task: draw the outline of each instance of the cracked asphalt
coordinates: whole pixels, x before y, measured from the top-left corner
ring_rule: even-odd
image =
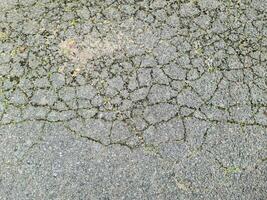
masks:
[[[267,200],[267,64],[267,0],[92,0],[0,0],[0,200],[53,199],[62,200],[120,200],[157,200]]]

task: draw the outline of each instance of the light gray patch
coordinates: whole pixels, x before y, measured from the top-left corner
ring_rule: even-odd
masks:
[[[193,16],[199,13],[199,11],[196,6],[192,3],[184,3],[186,4],[182,4],[180,8],[180,12],[181,16],[186,17]]]
[[[111,142],[117,142],[124,141],[130,137],[132,135],[126,123],[125,123],[121,121],[116,121],[114,122],[113,123],[112,130],[110,138],[111,140]]]
[[[144,118],[150,123],[156,123],[162,121],[166,121],[171,118],[174,117],[177,112],[177,107],[173,105],[164,103],[160,104],[158,104],[151,106],[147,107],[144,112]]]
[[[64,100],[64,101],[68,101],[72,100],[76,98],[75,89],[74,87],[70,87],[66,86],[67,87],[62,87],[64,88],[60,89],[58,93],[60,98]]]
[[[153,86],[152,86],[149,92],[148,97],[149,102],[153,103],[165,102],[169,100],[170,98],[175,96],[175,92],[168,86],[160,85],[155,85]]]
[[[85,127],[83,127],[83,131],[82,132],[85,137],[87,136],[92,138],[96,140],[98,140],[104,143],[104,144],[108,144],[109,142],[109,137],[110,133],[111,123],[105,121],[100,119],[87,119],[85,122]]]
[[[168,65],[163,69],[166,74],[171,78],[177,80],[185,80],[186,74],[186,70],[181,67],[178,65],[171,63],[173,64]]]
[[[177,95],[177,103],[180,105],[184,105],[195,108],[198,108],[203,102],[199,96],[193,91],[189,89],[184,89],[182,92]]]
[[[199,0],[198,3],[198,5],[202,8],[200,9],[205,9],[209,10],[211,9],[215,9],[221,5],[221,3],[217,0]]]
[[[32,99],[31,97],[31,102],[38,105],[52,105],[56,102],[57,98],[57,95],[54,91],[45,89],[38,89],[38,90],[34,92]]]
[[[159,63],[162,64],[166,64],[173,60],[176,56],[176,48],[170,44],[166,42],[160,42],[158,46],[155,48],[154,52]]]
[[[243,105],[239,106],[231,107],[229,110],[231,116],[233,120],[237,120],[236,121],[245,123],[246,122],[252,123],[253,121],[253,117],[252,119],[253,113],[253,112],[250,105]]]
[[[147,129],[144,133],[144,137],[147,143],[153,144],[157,146],[163,144],[167,142],[171,142],[178,141],[184,138],[184,127],[182,122],[181,119],[175,118],[168,121],[169,122],[164,122],[159,124],[154,127],[149,127],[150,131],[148,130]]]
[[[138,89],[134,91],[130,94],[131,100],[135,102],[136,101],[143,100],[147,97],[149,89],[149,88],[144,87],[139,89]]]
[[[119,91],[123,89],[124,83],[123,79],[119,76],[115,77],[109,80],[108,81],[109,88],[115,90],[115,91]]]
[[[139,86],[149,86],[151,81],[151,69],[144,69],[140,68],[142,69],[138,70],[137,77],[139,82]]]
[[[24,108],[22,112],[22,119],[28,119],[32,120],[37,119],[45,119],[46,117],[46,115],[49,111],[50,110],[46,107],[38,107],[28,106]]]
[[[266,126],[267,124],[267,108],[263,107],[261,108],[260,108],[258,112],[255,116],[256,122],[260,123],[261,124]]]
[[[96,90],[93,86],[89,85],[83,85],[85,86],[81,86],[77,88],[77,97],[82,99],[86,99],[90,100],[91,99],[97,94]]]
[[[65,83],[65,76],[63,74],[57,73],[53,73],[50,79],[52,83],[53,87],[57,88],[62,87]]]
[[[28,102],[28,98],[27,97],[23,92],[19,90],[15,90],[12,94],[10,101],[11,102],[17,105],[20,105],[24,104]]]

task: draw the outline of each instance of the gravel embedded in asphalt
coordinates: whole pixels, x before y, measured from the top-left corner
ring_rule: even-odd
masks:
[[[117,200],[121,199],[204,200],[267,200],[267,17],[267,0],[261,0],[104,0],[0,0],[0,200],[52,199]]]

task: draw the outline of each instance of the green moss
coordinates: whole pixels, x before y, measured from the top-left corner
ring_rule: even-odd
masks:
[[[144,151],[148,153],[149,154],[155,155],[159,154],[159,150],[158,149],[155,145],[151,144],[146,144],[144,148]]]
[[[199,0],[191,0],[192,3],[196,5],[197,5]]]
[[[241,171],[241,169],[237,166],[233,166],[225,168],[224,172],[226,173],[224,174],[231,174],[240,173]]]
[[[48,75],[47,73],[49,80],[51,78],[52,74],[52,72],[48,72]]]
[[[212,66],[211,65],[208,69],[209,74],[210,73],[214,73],[216,70],[216,68]]]

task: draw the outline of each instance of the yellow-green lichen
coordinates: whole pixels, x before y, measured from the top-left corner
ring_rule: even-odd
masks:
[[[1,32],[0,30],[0,41],[3,42],[7,40],[8,38],[8,34],[4,32]]]

